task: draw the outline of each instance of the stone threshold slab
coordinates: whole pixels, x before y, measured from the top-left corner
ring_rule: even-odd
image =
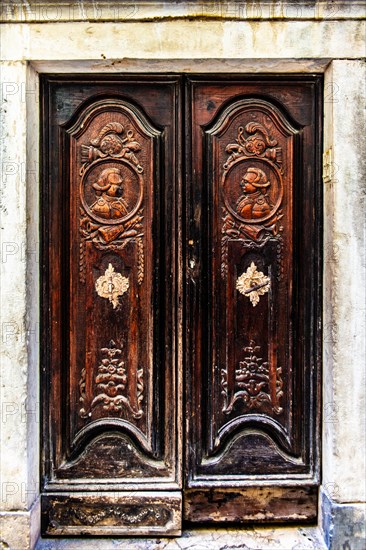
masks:
[[[320,531],[317,527],[263,527],[261,528],[252,528],[238,529],[232,528],[200,529],[184,530],[181,537],[173,538],[131,538],[109,539],[104,538],[70,539],[50,539],[40,538],[34,550],[91,550],[139,550],[235,550],[264,550],[268,549],[287,550],[327,550]]]

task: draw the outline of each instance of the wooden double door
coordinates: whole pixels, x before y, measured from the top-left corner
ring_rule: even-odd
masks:
[[[321,138],[320,77],[193,76],[173,75],[66,78],[57,75],[44,77],[42,83],[42,329],[42,532],[53,535],[179,534],[182,522],[230,522],[313,521],[317,514],[321,287],[321,196],[320,163]]]

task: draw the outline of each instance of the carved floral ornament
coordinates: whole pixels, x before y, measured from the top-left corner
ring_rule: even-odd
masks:
[[[221,383],[222,393],[225,402],[223,410],[224,414],[229,414],[233,410],[234,404],[238,401],[242,401],[249,410],[266,410],[269,405],[274,414],[278,415],[283,412],[280,402],[283,395],[283,390],[282,367],[272,368],[268,361],[264,361],[261,356],[261,349],[252,339],[249,346],[244,347],[245,356],[243,360],[239,362],[239,366],[235,371],[235,390],[229,402],[228,387],[228,375],[227,370],[222,369],[221,374]]]
[[[133,404],[127,390],[128,384],[128,371],[126,363],[123,359],[122,354],[122,346],[117,348],[117,345],[112,339],[107,347],[100,349],[100,360],[97,374],[95,378],[95,395],[88,410],[86,407],[86,371],[84,367],[79,383],[80,399],[81,407],[79,411],[80,418],[91,418],[95,408],[101,407],[103,411],[113,414],[121,412],[124,407],[130,411],[134,418],[140,419],[143,415],[143,411],[141,405],[144,398],[143,391],[144,393],[143,368],[137,370],[137,379],[135,400]]]
[[[242,294],[248,297],[254,307],[259,303],[260,297],[269,291],[270,287],[270,281],[269,277],[265,276],[263,272],[257,271],[257,267],[253,261],[244,273],[240,276],[239,276],[236,282],[236,289]]]

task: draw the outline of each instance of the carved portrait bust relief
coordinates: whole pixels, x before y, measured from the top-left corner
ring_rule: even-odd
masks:
[[[94,161],[85,171],[82,178],[80,192],[81,201],[88,216],[95,221],[104,225],[118,225],[130,219],[137,211],[140,208],[143,196],[143,184],[142,175],[136,171],[135,167],[128,161],[124,159],[116,160],[105,159],[105,160]]]
[[[98,199],[90,206],[92,212],[105,219],[116,219],[125,217],[129,212],[127,203],[123,196],[124,187],[123,186],[124,181],[121,172],[120,168],[106,168],[101,173],[98,179],[92,186]]]
[[[258,219],[268,215],[271,211],[272,206],[267,191],[271,183],[263,170],[253,167],[249,167],[245,172],[241,180],[240,184],[243,194],[238,198],[236,209],[240,216],[245,219]]]

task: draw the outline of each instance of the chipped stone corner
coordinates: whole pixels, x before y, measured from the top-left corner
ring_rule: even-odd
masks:
[[[40,499],[38,498],[34,503],[30,510],[22,512],[8,511],[10,512],[0,512],[0,549],[23,550],[33,550],[39,538],[40,532]]]
[[[334,501],[323,488],[320,494],[320,510],[321,528],[325,543],[328,550],[364,550],[366,538],[366,504],[362,503],[354,503],[340,504]]]

